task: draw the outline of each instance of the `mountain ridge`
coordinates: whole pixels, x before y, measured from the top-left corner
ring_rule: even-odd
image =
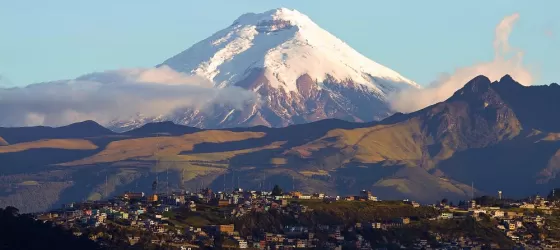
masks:
[[[106,135],[113,135],[116,133],[91,120],[85,120],[87,121],[78,122],[64,126],[58,127],[41,126],[25,127],[0,127],[0,137],[3,137],[5,141],[11,142],[13,144],[21,142],[26,142],[35,140],[48,138],[49,139],[66,139],[75,138],[92,137]]]

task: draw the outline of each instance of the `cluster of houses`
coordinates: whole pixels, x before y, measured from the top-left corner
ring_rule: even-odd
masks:
[[[526,246],[548,248],[560,248],[560,241],[552,238],[545,237],[544,234],[536,234],[535,231],[529,229],[541,229],[554,230],[547,225],[544,215],[551,215],[558,210],[558,204],[551,202],[537,195],[535,198],[529,201],[508,203],[501,206],[483,206],[479,205],[473,200],[464,204],[463,206],[454,207],[446,204],[438,204],[437,207],[442,211],[438,217],[433,219],[445,220],[450,219],[463,219],[469,216],[476,218],[477,220],[481,220],[483,215],[497,222],[496,227],[504,233],[508,237],[522,246]]]
[[[411,218],[401,217],[388,220],[360,222],[350,226],[317,225],[312,229],[297,225],[285,226],[281,232],[271,232],[263,228],[259,234],[242,235],[232,222],[250,212],[265,212],[273,209],[297,219],[302,213],[313,211],[302,202],[290,202],[301,200],[316,200],[328,203],[344,200],[349,201],[379,201],[370,191],[362,190],[357,196],[329,196],[321,193],[307,194],[292,192],[274,196],[272,192],[235,190],[231,192],[214,192],[208,188],[195,192],[174,192],[166,194],[147,194],[140,192],[128,192],[108,200],[64,204],[62,208],[37,215],[37,219],[52,221],[70,229],[78,236],[87,233],[90,239],[98,241],[106,240],[112,236],[96,231],[92,231],[87,229],[116,226],[130,229],[127,239],[131,245],[140,244],[151,244],[171,246],[177,249],[192,249],[204,247],[271,249],[319,248],[332,249],[340,249],[344,246],[359,249],[372,249],[370,242],[361,233],[365,231],[386,230],[408,226],[411,222]],[[459,207],[443,204],[431,205],[440,211],[438,216],[430,220],[444,220],[463,219],[469,216],[479,219],[484,214],[500,223],[496,226],[513,240],[523,244],[535,246],[559,246],[553,239],[543,239],[536,237],[527,230],[528,226],[540,228],[547,226],[543,216],[533,213],[529,214],[499,207],[488,207],[477,205],[474,200]],[[173,217],[176,211],[186,211],[193,217],[207,209],[219,210],[221,216],[231,222],[226,224],[206,225],[191,225],[179,223]],[[539,197],[531,202],[508,205],[519,210],[535,209],[545,214],[555,209],[555,205]],[[475,240],[460,237],[451,239],[436,234],[439,244],[451,247],[480,247],[480,243]],[[430,249],[428,242],[420,239],[414,245],[419,249]],[[405,201],[414,208],[421,207],[417,202]],[[343,236],[349,234],[354,235],[348,239]],[[146,238],[146,234],[154,236]]]
[[[341,200],[350,200],[373,201],[378,200],[368,191],[362,191],[359,195],[343,197],[336,196],[332,197],[321,193],[309,194],[298,192],[292,192],[280,195],[274,195],[270,192],[262,191],[245,191],[241,189],[237,189],[232,192],[214,192],[209,189],[203,189],[196,192],[174,192],[167,194],[146,194],[142,192],[126,192],[121,195],[108,200],[81,202],[65,204],[59,209],[36,215],[39,220],[52,221],[74,231],[77,236],[81,235],[87,230],[82,229],[105,227],[117,225],[163,237],[154,237],[147,242],[153,244],[175,246],[179,249],[190,249],[208,245],[212,246],[224,244],[232,248],[308,248],[315,247],[319,244],[332,244],[327,242],[320,243],[313,233],[306,228],[299,226],[289,226],[285,228],[283,234],[273,234],[264,230],[260,236],[247,236],[243,238],[235,228],[233,224],[215,225],[177,227],[169,217],[175,210],[180,209],[195,213],[202,212],[200,206],[209,207],[217,207],[224,212],[223,217],[232,219],[242,216],[249,212],[265,212],[271,209],[275,209],[285,214],[290,214],[296,217],[301,213],[311,211],[308,207],[297,202],[289,202],[289,200],[319,200],[329,202]],[[325,233],[332,237],[334,242],[342,241],[339,228],[327,228]],[[129,234],[128,239],[131,245],[143,243],[141,234]],[[110,236],[97,232],[87,236],[93,240],[102,240]],[[395,226],[399,222],[393,221],[391,226]],[[368,246],[366,242],[358,244]],[[341,246],[335,243],[334,247]]]

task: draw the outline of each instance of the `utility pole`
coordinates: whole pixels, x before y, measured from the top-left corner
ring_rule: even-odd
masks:
[[[116,182],[117,174],[113,180],[113,185],[115,189],[116,192],[116,186],[117,188]]]
[[[181,191],[184,195],[185,191],[184,180],[184,169],[183,167],[181,174],[181,179],[180,177],[181,185]]]
[[[108,178],[106,173],[105,184],[105,193],[104,198],[107,199],[108,193],[107,195],[108,189]]]
[[[471,200],[475,199],[474,198],[474,182],[471,182]]]
[[[156,185],[155,194],[158,194],[159,188],[158,189],[159,183],[159,176],[158,167],[160,162],[159,159],[159,153],[158,155],[159,149],[159,140],[158,143],[156,145],[156,156],[155,154],[156,160],[156,164],[155,168],[156,176]]]

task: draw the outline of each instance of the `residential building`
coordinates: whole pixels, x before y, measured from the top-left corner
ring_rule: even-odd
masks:
[[[188,206],[189,210],[189,211],[194,212],[196,211],[196,205],[194,201],[190,201]]]
[[[144,192],[126,192],[125,194],[124,192],[123,198],[126,199],[130,200],[133,199],[140,199],[144,198]]]
[[[215,199],[211,202],[215,205],[221,207],[225,207],[230,205],[230,201],[226,199]]]
[[[321,193],[314,193],[313,196],[313,198],[317,199],[321,199],[325,198],[325,194]]]
[[[248,248],[248,245],[247,241],[243,240],[239,239],[241,240],[237,240],[237,245],[239,249],[244,249]]]
[[[521,217],[523,217],[523,213],[521,212],[507,211],[506,213],[505,211],[504,217],[508,218],[509,219],[513,219]]]
[[[373,196],[371,192],[366,190],[362,190],[360,193],[360,199],[371,201],[377,201],[377,197]]]
[[[216,227],[218,232],[223,233],[231,234],[235,231],[234,224],[227,224],[223,225],[217,225]]]
[[[415,208],[421,207],[420,206],[420,204],[418,202],[412,201],[409,203]]]
[[[454,215],[453,217],[453,213],[448,212],[444,212],[440,214],[439,219],[453,219]]]
[[[535,205],[533,204],[527,203],[525,203],[521,205],[518,207],[525,209],[535,209]]]
[[[492,216],[498,218],[504,217],[505,216],[505,212],[501,210],[494,210],[496,211],[492,211]]]
[[[158,196],[157,194],[153,194],[149,196],[148,197],[148,202],[154,202],[158,201]]]
[[[399,217],[401,218],[396,218],[395,221],[397,223],[405,225],[410,223],[410,218],[406,217]]]
[[[311,195],[301,195],[296,197],[299,199],[307,200],[312,198]]]
[[[507,225],[505,225],[508,230],[512,231],[516,230],[517,226],[516,228],[516,223],[511,221],[507,221],[505,224]]]
[[[373,222],[371,223],[363,223],[363,227],[365,228],[376,229],[381,229],[382,227],[382,223],[380,222]]]
[[[307,240],[302,240],[298,239],[297,241],[296,239],[296,248],[307,248]]]

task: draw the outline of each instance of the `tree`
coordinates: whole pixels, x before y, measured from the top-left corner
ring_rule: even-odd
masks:
[[[443,198],[441,201],[441,204],[445,204],[444,205],[448,203],[448,199],[447,198]]]
[[[279,196],[283,194],[283,190],[277,185],[275,185],[272,190],[272,195],[275,196]]]
[[[59,249],[63,250],[68,249],[94,250],[103,249],[101,246],[85,237],[75,237],[72,232],[64,229],[51,223],[46,223],[36,219],[32,216],[27,214],[20,214],[17,208],[10,206],[0,210],[0,249]]]
[[[152,191],[155,193],[157,190],[157,185],[158,185],[157,181],[153,181],[152,186]]]
[[[7,206],[3,211],[4,215],[6,216],[17,217],[19,214],[19,209],[18,209],[15,207],[11,206]]]

